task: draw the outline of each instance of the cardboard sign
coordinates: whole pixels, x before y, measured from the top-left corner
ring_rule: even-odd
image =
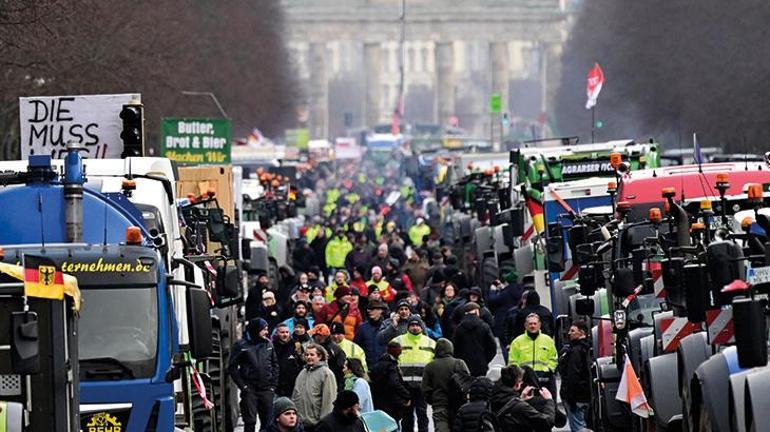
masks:
[[[140,94],[116,94],[112,95],[97,95],[24,97],[20,98],[20,134],[21,158],[26,159],[30,155],[41,154],[50,155],[54,158],[62,158],[66,153],[66,146],[69,141],[79,141],[85,148],[83,156],[89,158],[119,158],[123,150],[123,143],[120,137],[122,129],[122,121],[119,116],[122,107],[133,99],[140,99]]]

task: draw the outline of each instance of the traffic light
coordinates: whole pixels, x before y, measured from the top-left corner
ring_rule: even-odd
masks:
[[[599,129],[603,128],[604,124],[603,120],[596,120],[595,125],[596,129]]]
[[[144,152],[144,126],[143,105],[137,100],[134,100],[124,105],[119,115],[123,123],[123,128],[120,136],[123,142],[124,149],[121,155],[122,158],[133,156],[143,156]]]

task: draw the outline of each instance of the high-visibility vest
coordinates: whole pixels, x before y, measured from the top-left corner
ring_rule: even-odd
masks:
[[[345,238],[333,237],[328,243],[325,251],[326,265],[330,268],[341,269],[345,268],[345,260],[347,255],[353,248],[352,244]]]
[[[347,358],[351,358],[358,359],[363,364],[364,370],[368,371],[368,367],[366,362],[366,358],[365,351],[357,344],[345,338],[338,345],[345,354]]]
[[[380,293],[383,301],[390,304],[394,299],[395,293],[388,281],[383,278],[378,282],[371,280],[366,282],[367,288],[371,285],[375,285]]]
[[[394,339],[400,343],[402,351],[398,361],[399,367],[402,373],[405,383],[413,385],[420,385],[422,381],[423,372],[426,365],[434,359],[436,342],[425,334],[414,335],[408,332]]]
[[[547,335],[541,332],[534,340],[525,332],[513,340],[510,347],[508,359],[508,365],[514,364],[518,366],[530,366],[534,371],[545,372],[555,372],[558,362],[558,354],[553,340]]]
[[[414,225],[409,229],[408,234],[410,240],[414,246],[418,246],[422,244],[422,238],[426,235],[431,235],[431,227],[424,223],[420,225]]]

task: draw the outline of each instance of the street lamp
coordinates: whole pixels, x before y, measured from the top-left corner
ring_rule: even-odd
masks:
[[[188,91],[182,91],[181,94],[188,96],[207,96],[211,98],[214,102],[219,110],[221,114],[224,118],[229,119],[229,117],[224,110],[222,106],[216,97],[212,92]]]

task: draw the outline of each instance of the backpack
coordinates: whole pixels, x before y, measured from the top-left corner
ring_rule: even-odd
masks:
[[[449,404],[450,412],[456,412],[461,406],[467,402],[467,395],[471,384],[474,380],[474,378],[460,366],[462,360],[456,360],[453,372],[450,377],[449,390]]]

